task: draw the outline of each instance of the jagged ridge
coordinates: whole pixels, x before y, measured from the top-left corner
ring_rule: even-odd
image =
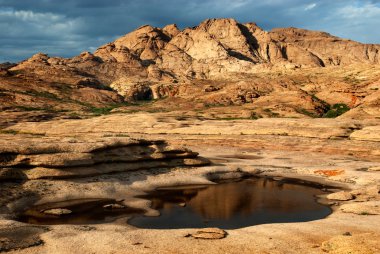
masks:
[[[357,64],[378,66],[380,60],[379,53],[380,45],[364,44],[336,37],[327,33],[294,28],[280,28],[267,32],[254,23],[242,24],[233,19],[207,19],[198,26],[181,30],[175,25],[158,28],[146,25],[114,41],[98,48],[94,53],[84,52],[72,58],[49,57],[45,54],[39,53],[15,66],[9,65],[1,67],[0,76],[0,100],[4,107],[11,108],[20,102],[35,107],[42,107],[46,104],[65,110],[88,108],[88,104],[99,106],[121,103],[127,101],[180,97],[190,101],[195,99],[206,104],[238,105],[255,102],[259,107],[270,106],[265,101],[274,101],[272,106],[282,110],[291,107],[291,111],[301,108],[321,116],[327,109],[320,100],[310,96],[310,91],[329,103],[345,103],[352,107],[360,105],[362,99],[376,91],[377,83],[360,88],[355,86],[358,81],[348,76],[344,82],[340,79],[327,81],[335,87],[325,85],[326,79],[322,79],[323,84],[300,86],[292,78],[276,79],[269,77],[251,79],[253,74],[290,69],[305,69],[337,66],[341,68]],[[213,85],[205,85],[202,80],[213,81]],[[300,82],[308,82],[309,78],[303,77]],[[35,94],[39,100],[34,100]]]
[[[143,26],[111,43],[102,46],[93,53],[85,52],[71,59],[49,58],[41,55],[37,55],[15,67],[15,71],[30,67],[30,63],[44,63],[52,66],[64,65],[84,71],[93,75],[102,80],[113,81],[111,76],[116,77],[140,74],[155,79],[179,77],[196,78],[213,78],[229,72],[239,72],[248,73],[257,72],[257,67],[264,68],[268,66],[319,67],[334,65],[347,65],[358,63],[379,64],[379,45],[363,44],[349,40],[341,39],[327,33],[294,28],[284,28],[274,29],[269,32],[263,30],[254,23],[241,24],[233,19],[207,19],[198,26],[180,31],[176,25],[169,25],[162,29],[147,25]],[[116,69],[111,72],[111,67]]]

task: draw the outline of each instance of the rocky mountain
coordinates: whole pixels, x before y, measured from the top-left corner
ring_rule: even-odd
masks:
[[[143,100],[174,98],[194,104],[195,102],[209,107],[213,105],[238,105],[251,104],[258,108],[279,111],[274,114],[286,115],[290,113],[313,116],[321,116],[329,110],[330,104],[344,104],[351,108],[357,107],[370,101],[371,107],[377,107],[378,74],[380,59],[380,45],[364,44],[336,37],[327,33],[294,28],[281,28],[265,31],[254,23],[241,24],[232,19],[207,19],[198,26],[181,30],[175,25],[158,28],[147,25],[97,49],[94,53],[86,52],[72,58],[53,57],[40,53],[16,65],[3,65],[0,71],[0,99],[3,109],[9,109],[26,107],[39,109],[48,106],[56,110],[84,110],[90,107],[99,107]],[[261,111],[262,116],[271,115]],[[312,75],[319,72],[320,76]],[[168,106],[170,101],[163,104]]]
[[[115,76],[125,76],[130,72],[134,75],[140,74],[152,79],[175,78],[217,78],[228,73],[256,73],[264,68],[277,67],[285,67],[290,68],[307,67],[344,66],[358,63],[375,64],[380,64],[380,45],[364,44],[339,38],[326,33],[293,28],[280,28],[267,32],[263,30],[254,23],[241,24],[232,19],[210,19],[204,21],[198,26],[180,31],[176,25],[169,25],[161,29],[145,25],[113,42],[100,47],[94,53],[86,52],[72,59],[52,58],[42,54],[38,54],[18,65],[14,70],[35,69],[37,65],[47,65],[52,67],[65,66],[68,72],[72,68],[95,76],[99,79],[114,81]]]

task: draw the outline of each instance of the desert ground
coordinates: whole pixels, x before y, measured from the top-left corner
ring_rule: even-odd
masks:
[[[380,216],[379,184],[380,150],[378,122],[329,119],[285,119],[279,118],[252,120],[201,120],[190,117],[179,118],[174,113],[135,113],[131,114],[114,114],[81,120],[62,120],[16,124],[5,129],[8,133],[2,134],[3,150],[15,153],[13,160],[2,159],[2,163],[13,163],[12,170],[22,170],[19,175],[2,172],[2,178],[25,178],[16,184],[1,183],[2,203],[1,236],[2,250],[19,253],[153,253],[196,253],[206,251],[210,253],[374,253],[380,252],[378,244]],[[127,225],[128,216],[110,223],[87,225],[54,225],[46,226],[30,225],[14,221],[11,216],[30,204],[81,198],[102,198],[123,199],[125,205],[146,210],[146,215],[155,216],[156,211],[149,208],[149,202],[135,197],[139,194],[163,186],[198,184],[214,184],[211,180],[239,178],[248,175],[272,177],[277,180],[286,179],[296,179],[328,188],[333,194],[325,194],[325,202],[331,205],[334,213],[323,219],[309,222],[264,224],[226,231],[227,235],[222,239],[199,239],[184,236],[194,233],[198,229],[180,229],[164,230],[142,229]],[[166,140],[171,146],[164,148],[169,151],[175,147],[184,147],[199,152],[203,159],[194,156],[188,151],[184,150],[176,156],[191,157],[163,168],[149,160],[144,168],[137,170],[127,161],[121,172],[99,173],[81,169],[80,164],[92,164],[84,151],[91,141],[110,150],[115,142],[134,143],[143,148],[136,140]],[[22,161],[28,158],[35,167],[22,169]],[[29,154],[31,146],[41,154]],[[54,149],[50,154],[56,156],[46,156],[48,149]],[[59,163],[68,167],[60,168]]]

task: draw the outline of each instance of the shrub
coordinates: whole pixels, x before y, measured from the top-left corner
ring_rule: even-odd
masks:
[[[310,117],[315,118],[319,116],[314,113],[307,110],[303,108],[299,108],[295,110],[297,111],[296,112]]]
[[[330,107],[330,109],[322,116],[325,118],[334,118],[339,116],[345,113],[351,109],[345,104],[334,104],[334,105]]]
[[[91,113],[97,116],[103,115],[110,114],[112,110],[117,108],[130,105],[126,102],[122,103],[119,103],[111,104],[105,107],[95,107],[89,104],[83,103],[80,104],[86,106]]]
[[[19,132],[15,130],[2,130],[4,129],[0,130],[0,134],[8,134],[15,135],[19,134]]]
[[[95,115],[101,115],[108,114],[116,107],[106,107],[100,108],[94,107],[90,107],[89,109],[91,113],[93,113]]]

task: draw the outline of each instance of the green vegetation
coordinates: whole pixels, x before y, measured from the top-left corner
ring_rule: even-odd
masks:
[[[268,108],[267,108],[262,111],[266,112],[268,115],[268,117],[273,118],[280,117],[280,114],[276,112],[273,112],[272,109]]]
[[[24,94],[25,94],[33,96],[45,98],[54,100],[61,101],[62,99],[60,98],[55,94],[45,91],[41,92],[33,90],[29,91],[24,92]]]
[[[227,105],[219,103],[208,103],[203,105],[205,106],[203,107],[207,108],[222,107],[226,107]]]
[[[36,107],[32,107],[24,106],[18,105],[20,106],[15,106],[15,108],[20,110],[23,111],[42,111],[46,109]]]
[[[321,103],[323,108],[322,109],[325,113],[321,116],[302,108],[296,110],[298,113],[306,115],[315,118],[319,117],[328,118],[334,118],[339,116],[345,113],[350,110],[350,107],[345,104],[341,103],[332,105],[329,104],[325,101],[320,99],[316,96],[315,95],[311,95],[312,99]]]
[[[119,133],[114,136],[116,137],[129,137],[129,135],[127,134],[121,133]]]
[[[345,76],[344,79],[345,82],[355,85],[357,85],[361,83],[361,80],[357,79],[354,75],[347,75],[349,76]]]
[[[15,135],[19,134],[19,132],[15,130],[0,130],[0,133],[3,134],[8,134]]]
[[[98,115],[101,115],[110,114],[112,110],[116,108],[116,107],[111,106],[109,107],[98,108],[96,107],[89,107],[89,110],[92,114],[100,116]]]
[[[26,132],[19,132],[19,134],[25,134],[35,136],[46,136],[46,134],[44,133],[40,133]]]
[[[157,113],[164,112],[168,112],[168,110],[163,108],[151,108],[153,109],[141,110],[149,113]]]
[[[316,95],[312,94],[311,96],[313,100],[320,102],[324,107],[329,108],[330,106],[327,102],[317,97]]]
[[[298,108],[300,109],[296,109],[296,112],[302,114],[313,118],[317,118],[319,116],[314,113],[307,110],[303,108]]]
[[[33,107],[18,105],[19,106],[15,106],[15,108],[21,111],[44,111],[50,113],[69,112],[67,111],[69,110],[59,109],[55,109],[50,107],[46,108]]]
[[[345,104],[335,104],[331,106],[329,105],[328,104],[326,111],[327,112],[322,115],[322,118],[335,118],[345,113],[351,109]],[[298,109],[296,109],[296,112],[314,118],[316,118],[321,117],[314,113],[302,108]]]
[[[262,118],[263,118],[263,116],[259,114],[255,113],[257,112],[252,112],[250,119],[256,120]]]
[[[82,105],[88,108],[89,111],[93,114],[97,116],[110,114],[113,109],[121,107],[130,105],[129,103],[123,102],[125,103],[120,103],[112,104],[108,106],[104,107],[95,107],[89,104],[83,103],[79,103]]]
[[[76,112],[72,112],[67,116],[71,119],[81,119],[81,116]]]
[[[0,132],[0,134],[7,134],[11,135],[24,134],[36,136],[45,136],[45,134],[43,133],[38,133],[26,132],[22,132],[15,130],[11,130],[13,129],[7,130],[1,129]]]
[[[323,116],[323,118],[334,118],[339,116],[345,113],[351,109],[345,104],[334,104],[334,105],[330,107],[330,108]]]

